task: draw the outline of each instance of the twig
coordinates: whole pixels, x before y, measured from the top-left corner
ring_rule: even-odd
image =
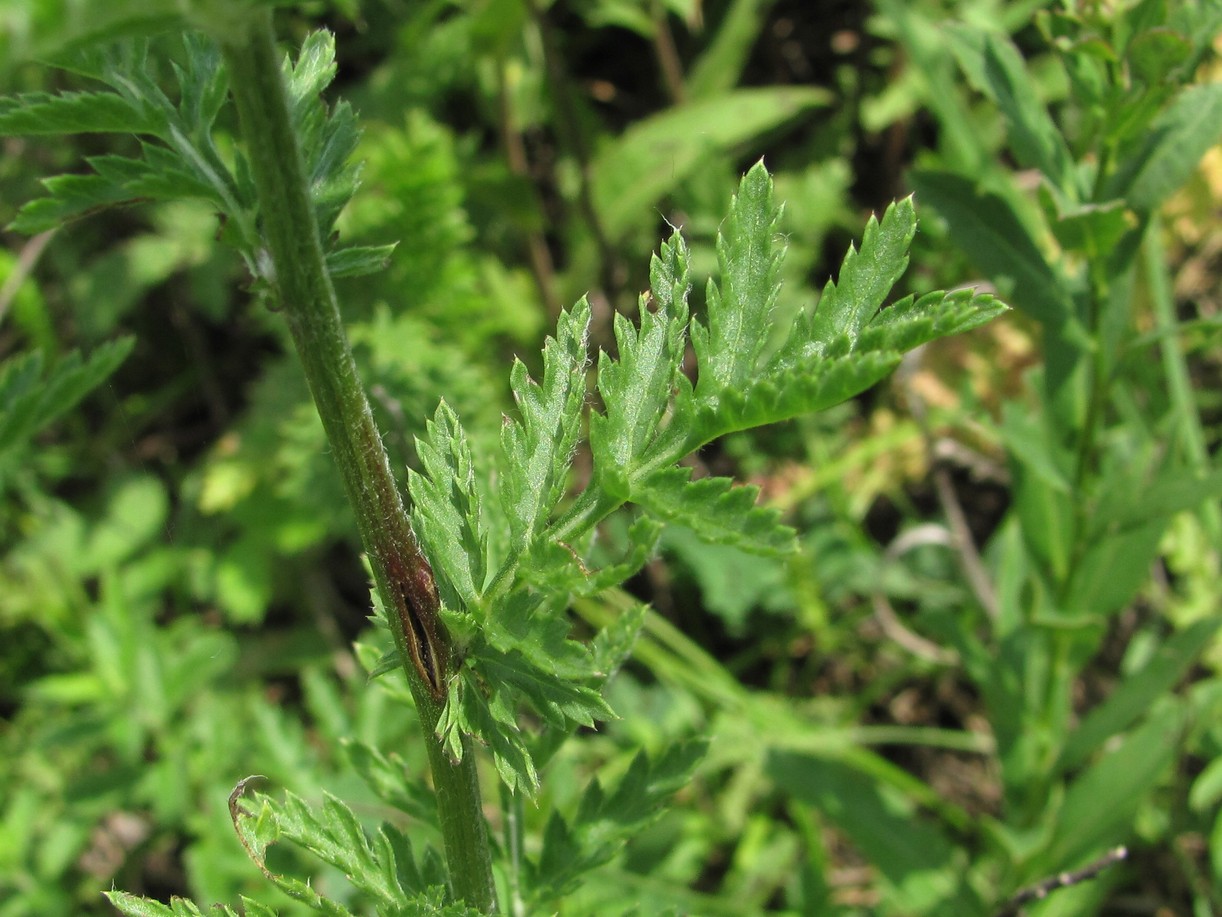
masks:
[[[942,647],[907,628],[899,619],[882,588],[883,577],[879,576],[879,586],[873,592],[871,598],[875,617],[886,636],[899,646],[916,656],[937,664],[952,665],[958,663],[958,654]],[[953,536],[944,527],[925,523],[905,533],[890,543],[884,554],[884,568],[894,562],[903,554],[915,547],[926,544],[953,546]]]
[[[581,120],[570,91],[571,81],[565,72],[553,25],[539,0],[526,0],[526,8],[539,33],[547,76],[556,107],[556,127],[567,150],[574,158],[578,167],[578,207],[592,234],[599,253],[601,282],[608,299],[614,304],[621,300],[627,273],[619,258],[594,203],[590,170],[591,156],[590,150],[580,126]]]
[[[998,603],[992,583],[971,533],[966,517],[944,463],[940,460],[928,422],[926,404],[910,381],[920,367],[924,347],[918,347],[904,357],[896,377],[905,390],[913,417],[924,433],[936,495],[948,523],[954,549],[962,570],[977,600],[991,621],[996,622],[999,615]]]
[[[25,243],[15,265],[0,290],[0,320],[2,320],[21,287],[33,269],[50,240],[56,232],[52,229],[35,235]]]
[[[1018,917],[1024,904],[1042,900],[1055,891],[1089,881],[1114,864],[1127,858],[1128,852],[1124,846],[1118,846],[1081,869],[1057,874],[1022,889],[1012,896],[996,917]]]
[[[505,59],[497,61],[498,119],[507,163],[512,173],[527,181],[535,196],[539,198],[538,186],[531,178],[529,164],[522,137],[517,125],[510,92],[507,82],[507,67]],[[548,314],[553,320],[558,317],[563,307],[555,287],[555,269],[552,257],[542,232],[533,227],[526,232],[525,241],[531,270]],[[544,209],[543,202],[539,201],[540,212]]]
[[[682,66],[672,33],[669,26],[667,9],[657,0],[653,1],[650,12],[654,23],[654,33],[653,46],[669,99],[674,104],[681,104],[687,99]]]

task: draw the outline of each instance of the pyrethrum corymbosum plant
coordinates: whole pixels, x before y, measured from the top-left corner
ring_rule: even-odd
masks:
[[[268,870],[263,856],[270,843],[287,837],[343,871],[381,913],[482,913],[498,911],[498,892],[476,768],[475,744],[485,746],[508,793],[531,793],[539,783],[539,768],[571,732],[612,715],[599,689],[630,651],[642,608],[582,644],[569,638],[568,602],[622,583],[648,560],[664,524],[679,521],[709,540],[767,554],[792,551],[795,534],[756,502],[757,491],[723,478],[693,479],[680,460],[718,437],[831,407],[877,383],[914,346],[985,323],[1005,308],[990,296],[968,291],[911,297],[882,309],[888,291],[905,268],[916,221],[911,201],[899,201],[866,227],[860,250],[849,250],[837,281],[777,339],[771,322],[783,249],[771,180],[761,163],[745,175],[717,241],[719,280],[708,284],[703,320],[689,315],[690,272],[686,244],[676,231],[654,258],[638,324],[615,316],[616,357],[600,353],[592,372],[587,340],[591,311],[584,299],[562,314],[543,352],[543,378],[534,382],[521,362],[510,373],[519,416],[504,423],[499,456],[473,456],[459,419],[443,401],[416,441],[421,468],[410,473],[410,520],[376,428],[341,324],[331,277],[376,270],[390,250],[341,248],[332,240],[332,222],[356,188],[356,170],[347,161],[357,135],[354,115],[343,103],[326,112],[317,97],[335,73],[331,36],[310,35],[293,65],[280,62],[267,9],[217,3],[197,15],[195,23],[210,37],[183,33],[172,99],[155,76],[159,59],[145,39],[76,51],[71,68],[104,84],[102,91],[14,97],[0,105],[0,130],[14,135],[109,131],[139,135],[140,155],[94,157],[90,174],[47,179],[48,195],[22,208],[15,227],[31,232],[109,205],[143,199],[203,198],[224,217],[222,237],[241,252],[260,294],[286,317],[371,562],[380,619],[396,647],[373,672],[404,671],[428,749],[444,861],[434,850],[417,857],[403,831],[384,823],[371,838],[346,806],[330,798],[317,813],[292,796],[281,805],[264,798],[253,814],[232,799],[235,825],[248,852],[276,887],[322,913],[349,913],[302,881]],[[652,759],[641,755],[613,791],[592,784],[575,815],[553,814],[540,851],[530,857],[509,836],[503,872],[514,913],[548,909],[589,870],[605,861],[689,774],[701,747],[696,743]],[[592,548],[598,523],[620,512],[630,515],[630,543],[621,558],[600,564]],[[214,136],[216,118],[230,95],[237,110],[243,146],[226,154]],[[171,909],[115,891],[111,900],[130,914],[195,913],[195,906],[177,900]],[[586,430],[593,471],[583,490],[571,491],[571,466]],[[695,355],[695,383],[683,370],[688,344]],[[245,900],[246,913],[269,913],[265,906]],[[522,728],[528,710],[540,728]]]

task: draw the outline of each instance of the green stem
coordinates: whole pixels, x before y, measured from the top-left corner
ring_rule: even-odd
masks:
[[[348,344],[324,257],[274,41],[270,12],[256,13],[246,34],[220,36],[231,72],[231,84],[259,198],[262,230],[274,270],[273,282],[357,521],[424,731],[437,800],[447,864],[454,896],[479,910],[493,914],[498,908],[473,751],[466,741],[461,763],[450,761],[435,731],[445,703],[446,678],[454,663],[450,642],[438,618],[439,604],[431,569],[415,538]]]

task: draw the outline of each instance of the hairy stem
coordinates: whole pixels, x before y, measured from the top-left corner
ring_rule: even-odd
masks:
[[[444,705],[446,677],[453,664],[451,647],[437,614],[439,605],[431,569],[415,537],[355,365],[325,262],[301,156],[292,123],[269,13],[260,12],[246,34],[220,36],[232,76],[231,84],[259,198],[263,234],[274,271],[273,284],[302,362],[312,394],[356,518],[423,727],[438,804],[446,858],[455,897],[488,913],[497,909],[487,836],[474,760],[469,747],[458,765],[449,760],[435,732]]]

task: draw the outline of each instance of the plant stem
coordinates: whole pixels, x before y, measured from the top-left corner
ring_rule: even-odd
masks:
[[[231,83],[260,204],[262,230],[274,270],[273,285],[294,340],[331,449],[345,485],[423,727],[436,795],[447,864],[454,897],[487,913],[498,909],[473,751],[466,742],[461,763],[450,762],[435,731],[444,706],[446,677],[453,664],[451,645],[438,618],[439,605],[431,569],[415,537],[355,365],[328,274],[274,40],[270,12],[256,13],[246,34],[220,36],[231,72]]]

